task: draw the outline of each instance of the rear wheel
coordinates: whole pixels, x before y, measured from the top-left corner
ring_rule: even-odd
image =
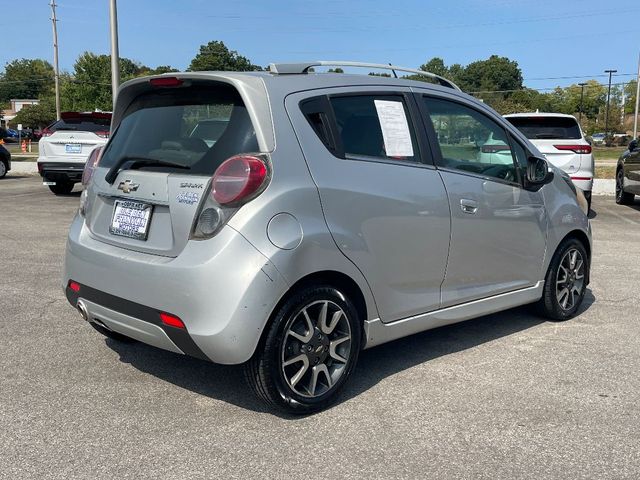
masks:
[[[628,193],[624,191],[624,172],[623,168],[619,168],[617,172],[616,177],[616,203],[623,205],[629,205],[633,203],[634,199],[634,194]]]
[[[553,257],[547,273],[542,297],[538,303],[538,309],[541,314],[549,319],[559,321],[566,320],[575,316],[583,300],[586,290],[586,281],[589,269],[589,262],[585,247],[580,241],[573,237],[564,241],[557,250]]]
[[[328,286],[306,287],[292,296],[277,312],[270,326],[265,340],[245,367],[246,379],[258,397],[270,404],[289,413],[306,414],[326,408],[335,401],[356,364],[361,344],[361,320],[352,302],[337,289]]]
[[[65,195],[70,194],[74,187],[74,182],[62,181],[64,182],[56,182],[56,185],[49,185],[49,189],[56,195]]]
[[[5,176],[7,172],[7,166],[4,161],[0,160],[0,178],[6,177]]]

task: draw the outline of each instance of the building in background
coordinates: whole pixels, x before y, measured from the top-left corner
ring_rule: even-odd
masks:
[[[6,127],[8,121],[9,123],[23,107],[29,105],[35,105],[39,104],[39,99],[11,99],[9,109],[3,110],[3,114],[0,120],[0,125]]]

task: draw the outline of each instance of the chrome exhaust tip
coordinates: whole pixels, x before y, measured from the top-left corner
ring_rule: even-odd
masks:
[[[82,317],[85,321],[89,321],[89,315],[86,306],[82,300],[77,301],[77,308]]]

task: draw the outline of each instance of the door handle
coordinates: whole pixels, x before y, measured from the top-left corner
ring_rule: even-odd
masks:
[[[460,204],[461,210],[465,213],[470,214],[474,214],[476,213],[478,208],[478,204],[476,201],[467,199],[462,199],[460,200]]]

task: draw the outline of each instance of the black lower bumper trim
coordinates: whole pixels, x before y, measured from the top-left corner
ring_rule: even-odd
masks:
[[[75,308],[79,298],[82,298],[111,310],[142,320],[160,327],[180,350],[186,354],[193,357],[209,361],[210,360],[195,343],[186,329],[182,329],[169,326],[163,324],[160,319],[160,315],[161,311],[156,309],[133,302],[101,291],[81,284],[79,292],[75,292],[68,285],[65,290],[66,296],[70,304]]]

